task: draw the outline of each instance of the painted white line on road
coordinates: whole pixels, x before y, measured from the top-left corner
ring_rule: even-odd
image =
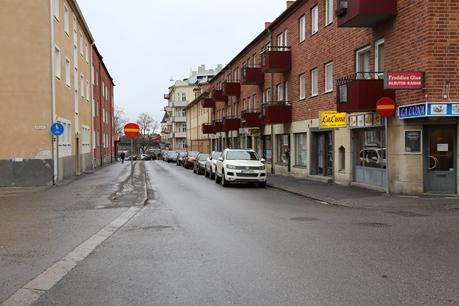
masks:
[[[80,262],[86,258],[101,244],[140,212],[143,207],[131,207],[109,224],[97,233],[81,244],[68,254],[41,274],[39,275],[20,289],[8,299],[1,304],[1,306],[33,305],[40,297],[54,286]]]

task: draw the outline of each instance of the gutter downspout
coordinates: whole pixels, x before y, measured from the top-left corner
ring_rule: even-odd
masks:
[[[275,124],[271,123],[271,169],[271,174],[275,174],[274,157],[274,139],[275,141],[274,132],[274,125]],[[273,103],[274,87],[274,73],[271,73],[271,98],[270,96],[271,101],[268,101],[272,103]],[[270,43],[271,47],[273,45],[272,38],[272,32],[270,28],[268,30]]]
[[[91,48],[90,52],[91,52],[90,58],[91,84],[91,91],[90,96],[92,108],[91,106],[91,134],[90,136],[92,140],[91,142],[91,146],[93,169],[95,168],[95,146],[94,142],[96,141],[95,137],[93,137],[95,134],[94,128],[95,128],[94,122],[95,118],[94,108],[95,106],[94,96],[95,72],[93,65],[93,50],[95,43],[96,42],[92,42],[91,44]]]
[[[50,50],[51,56],[50,55],[51,61],[51,121],[50,126],[57,120],[56,111],[56,100],[55,77],[56,79],[55,72],[55,63],[54,65],[55,59],[54,50],[55,46],[54,27],[54,15],[53,0],[49,0],[50,8],[50,42],[51,46]],[[52,136],[51,139],[52,154],[53,166],[53,177],[52,182],[54,186],[59,179],[58,166],[59,161],[58,160],[58,149],[57,142],[54,136]]]

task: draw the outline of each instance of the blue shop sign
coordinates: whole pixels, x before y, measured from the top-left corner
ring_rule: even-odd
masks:
[[[459,117],[459,103],[426,103],[404,106],[399,107],[399,118],[402,119],[420,118],[425,117]]]
[[[405,119],[414,118],[425,117],[427,114],[427,108],[425,103],[423,104],[419,104],[399,107],[399,115],[400,119]]]

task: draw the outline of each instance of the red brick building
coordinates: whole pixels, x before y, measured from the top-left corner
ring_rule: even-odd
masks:
[[[454,0],[435,1],[389,0],[298,0],[287,2],[287,9],[239,53],[210,83],[209,98],[202,101],[202,106],[212,108],[212,117],[204,127],[207,133],[215,134],[214,149],[233,148],[253,148],[263,155],[274,173],[299,176],[345,184],[353,184],[382,189],[386,188],[388,180],[391,191],[410,194],[431,193],[458,194],[458,149],[459,87],[457,82],[459,62],[459,3]],[[410,74],[416,81],[405,83],[417,89],[391,89],[385,86],[386,72],[419,72]],[[376,112],[376,102],[383,97],[393,98],[397,105],[398,113],[389,119],[387,137],[384,121]],[[345,118],[344,126],[337,128],[330,125],[330,118]],[[399,86],[403,83],[393,82],[388,85]],[[339,112],[324,114],[325,110]]]
[[[92,51],[93,64],[92,69],[92,83],[94,101],[93,102],[93,115],[94,127],[93,131],[94,161],[95,166],[101,166],[108,163],[112,163],[116,159],[114,145],[114,83],[106,66],[103,61],[103,57],[99,52],[95,44]]]

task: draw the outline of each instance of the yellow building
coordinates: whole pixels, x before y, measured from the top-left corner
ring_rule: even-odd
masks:
[[[207,134],[203,134],[202,125],[211,121],[211,112],[209,108],[203,108],[201,102],[205,94],[199,95],[191,102],[185,107],[187,128],[187,134],[186,132],[187,142],[187,147],[188,151],[197,151],[205,153],[210,153],[212,149],[212,145],[211,136]]]
[[[1,137],[0,154],[0,186],[25,186],[46,185],[92,168],[92,103],[91,72],[91,50],[94,40],[75,0],[3,0],[0,12],[0,27],[2,31],[0,38],[0,99],[0,113],[2,117],[0,124]],[[64,134],[58,138],[59,146],[57,150],[57,140],[51,136],[50,127],[54,121],[64,124]]]

